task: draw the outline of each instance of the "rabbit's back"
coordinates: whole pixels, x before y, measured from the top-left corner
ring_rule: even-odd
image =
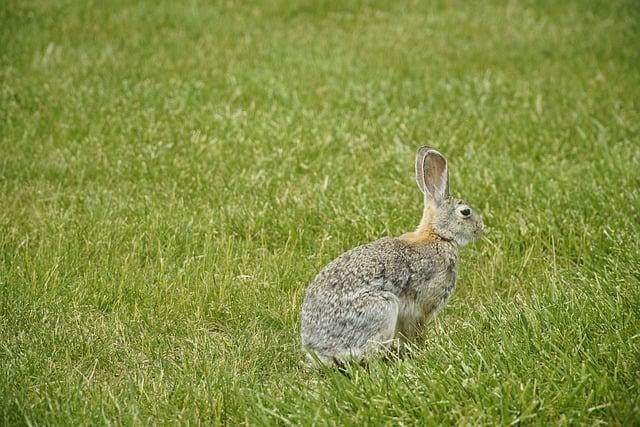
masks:
[[[399,290],[407,283],[411,274],[410,260],[407,256],[406,249],[396,238],[386,237],[352,249],[342,254],[324,267],[310,284],[306,294],[327,292],[334,294],[343,294],[363,288],[376,289],[383,289],[392,291]]]
[[[457,247],[450,242],[443,241],[425,245],[415,245],[398,238],[386,237],[352,249],[342,254],[324,267],[309,285],[306,295],[318,293],[329,293],[333,295],[343,295],[362,288],[388,291],[401,298],[417,293],[435,279],[455,281],[455,269],[457,261]]]

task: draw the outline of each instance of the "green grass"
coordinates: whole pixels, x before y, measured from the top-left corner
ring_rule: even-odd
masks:
[[[391,2],[375,1],[227,2],[29,1],[7,0],[0,9],[0,424],[364,424],[640,424],[640,8],[638,2]],[[452,192],[469,200],[482,213],[489,230],[483,240],[463,250],[457,292],[436,323],[424,331],[412,358],[354,371],[350,377],[307,369],[299,352],[298,319],[304,288],[322,266],[351,246],[413,229],[419,218],[422,202],[412,176],[415,147],[433,144],[450,158]]]

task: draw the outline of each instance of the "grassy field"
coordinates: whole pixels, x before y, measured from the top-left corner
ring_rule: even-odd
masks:
[[[48,1],[6,0],[0,8],[0,424],[327,424],[332,425],[429,424],[640,424],[640,3],[636,2],[464,2],[302,1],[298,2]],[[308,369],[299,351],[298,316],[305,286],[324,264],[351,246],[414,229],[421,213],[421,196],[412,178],[415,147],[426,144],[439,148],[450,160],[452,193],[465,197],[482,213],[488,229],[484,239],[463,249],[457,292],[434,325],[425,330],[411,358],[352,371],[351,377]]]

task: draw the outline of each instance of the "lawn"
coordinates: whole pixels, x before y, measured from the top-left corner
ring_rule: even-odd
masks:
[[[485,425],[525,423],[545,425],[640,424],[640,4],[636,1],[449,2],[339,1],[265,2],[5,0],[0,9],[0,425],[154,424]],[[481,213],[488,228],[484,238],[462,250],[457,292],[435,322],[423,331],[410,357],[353,370],[350,376],[308,368],[299,349],[299,312],[305,287],[322,266],[349,247],[414,229],[420,217],[422,199],[413,177],[414,152],[419,145],[432,145],[449,157],[451,193],[464,197]]]

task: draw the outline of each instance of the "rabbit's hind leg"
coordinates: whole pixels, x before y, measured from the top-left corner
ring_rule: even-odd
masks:
[[[386,354],[397,345],[396,335],[399,306],[397,297],[390,292],[367,292],[356,297],[353,301],[353,307],[345,315],[346,319],[345,326],[342,332],[343,340],[343,350],[338,354],[334,354],[334,358],[341,360],[356,360],[360,363],[377,356]]]
[[[303,333],[303,349],[312,365],[317,366],[332,366],[343,367],[352,362],[363,364],[366,360],[379,355],[384,355],[397,344],[395,338],[397,330],[397,323],[399,308],[398,298],[390,292],[380,291],[361,290],[352,294],[346,295],[336,304],[332,307],[333,311],[330,316],[317,316],[307,323]]]

